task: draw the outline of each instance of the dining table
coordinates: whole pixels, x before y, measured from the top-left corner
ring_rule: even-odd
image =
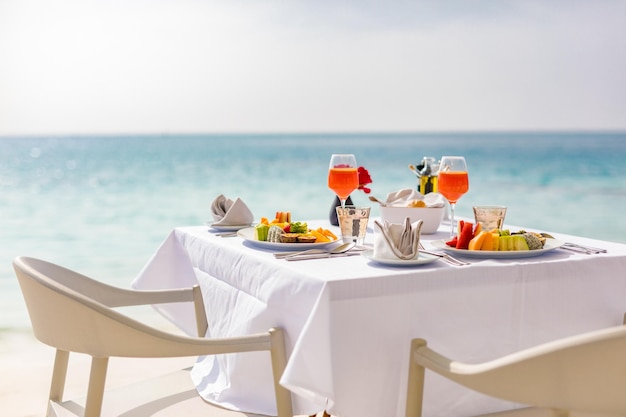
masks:
[[[275,258],[278,247],[254,240],[251,228],[225,234],[206,225],[173,228],[131,284],[137,289],[177,288],[200,284],[209,325],[206,337],[240,336],[279,327],[286,332],[288,362],[280,383],[291,391],[296,415],[311,415],[325,410],[338,417],[398,417],[404,415],[411,339],[424,337],[430,346],[453,359],[475,364],[546,342],[601,328],[622,324],[626,308],[626,245],[548,231],[558,244],[532,254],[489,255],[452,253],[469,264],[457,267],[440,258],[424,263],[388,263],[372,258],[371,248],[378,237],[372,227],[371,218],[364,246],[339,255],[297,261]],[[232,409],[274,416],[276,411],[270,364],[263,352],[198,357],[190,375],[202,398]],[[486,396],[427,372],[423,416],[459,417],[511,409],[521,406]],[[183,303],[154,307],[188,334],[196,333],[194,309]],[[441,253],[441,243],[449,238],[450,224],[443,222],[436,233],[419,237],[424,249]],[[564,242],[603,248],[607,252],[588,254],[565,249]],[[338,233],[326,220],[307,220],[311,228],[323,227]]]

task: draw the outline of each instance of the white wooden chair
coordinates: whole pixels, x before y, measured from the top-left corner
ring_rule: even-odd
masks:
[[[441,375],[466,387],[496,398],[523,404],[529,407],[501,413],[505,415],[602,416],[626,416],[626,327],[619,326],[583,334],[540,345],[487,362],[478,364],[469,364],[457,362],[443,356],[428,347],[425,339],[414,339],[411,344],[410,363],[406,410],[406,417],[421,417],[425,373],[426,369]]]
[[[199,336],[206,334],[207,324],[201,293],[198,287],[172,290],[138,291],[113,287],[49,262],[27,257],[18,257],[12,262],[22,291],[36,338],[56,349],[47,416],[84,415],[84,417],[101,417],[106,375],[109,357],[127,357],[146,358],[194,356],[259,351],[268,351],[272,366],[278,417],[293,417],[291,394],[278,383],[286,363],[286,356],[283,332],[276,328],[263,333],[239,337],[216,339],[184,336],[159,330],[131,318],[113,308],[117,307],[178,302],[194,302]],[[63,402],[63,395],[70,351],[91,355],[91,368],[84,410],[72,401]],[[190,382],[189,375],[182,372],[168,376],[166,380],[150,390],[139,389],[152,397],[145,400],[152,404],[133,405],[135,411],[123,413],[125,417],[151,416],[155,409],[166,407],[167,388],[172,388],[175,382],[184,382],[186,388],[170,399],[188,400],[191,394],[200,399]],[[233,415],[229,411],[213,406],[206,402],[195,400],[203,407],[192,415],[214,416]],[[159,415],[191,415],[188,404],[183,414],[178,411]],[[212,414],[211,407],[219,410]],[[236,413],[247,416],[251,414]]]

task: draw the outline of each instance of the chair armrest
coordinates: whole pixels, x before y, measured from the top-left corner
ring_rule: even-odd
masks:
[[[151,290],[129,290],[98,283],[101,285],[98,291],[91,294],[97,301],[109,307],[119,307],[162,304],[185,302],[193,302],[196,321],[197,336],[201,337],[205,337],[208,327],[208,323],[200,286],[196,285],[190,288]]]
[[[452,372],[452,360],[429,348],[425,340],[423,339],[414,339],[411,346],[412,350],[411,355],[413,361],[423,367],[439,374],[447,375]]]
[[[133,290],[111,287],[92,297],[98,301],[110,307],[118,307],[160,304],[184,302],[194,301],[193,292],[192,288],[167,289],[159,290]]]

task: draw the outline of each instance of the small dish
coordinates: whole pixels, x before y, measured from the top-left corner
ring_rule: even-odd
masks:
[[[237,235],[253,245],[261,248],[287,250],[304,250],[316,248],[320,248],[337,243],[337,240],[329,242],[311,243],[286,243],[276,242],[260,241],[255,239],[255,232],[254,227],[247,227],[249,228],[244,228],[237,231]]]
[[[375,258],[373,254],[373,250],[365,250],[360,254],[364,257],[374,262],[385,265],[392,266],[418,266],[430,263],[436,261],[440,258],[439,257],[432,255],[424,253],[419,253],[417,259],[409,260],[394,259],[380,258]]]
[[[220,225],[213,223],[208,223],[208,226],[218,231],[237,231],[241,229],[250,227],[251,225],[252,224],[238,225]]]

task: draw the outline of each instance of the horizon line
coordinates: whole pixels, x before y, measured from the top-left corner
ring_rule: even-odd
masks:
[[[163,132],[121,132],[43,133],[0,133],[0,139],[21,138],[64,137],[117,137],[121,136],[138,137],[198,136],[274,136],[296,136],[300,137],[321,136],[352,136],[363,135],[368,136],[391,135],[399,136],[422,135],[439,135],[504,134],[626,134],[626,129],[502,129],[471,129],[463,130],[459,129],[449,130],[409,130],[405,131],[393,130],[367,131],[292,131],[288,132],[274,131],[260,131],[256,132],[236,131],[229,131]]]

